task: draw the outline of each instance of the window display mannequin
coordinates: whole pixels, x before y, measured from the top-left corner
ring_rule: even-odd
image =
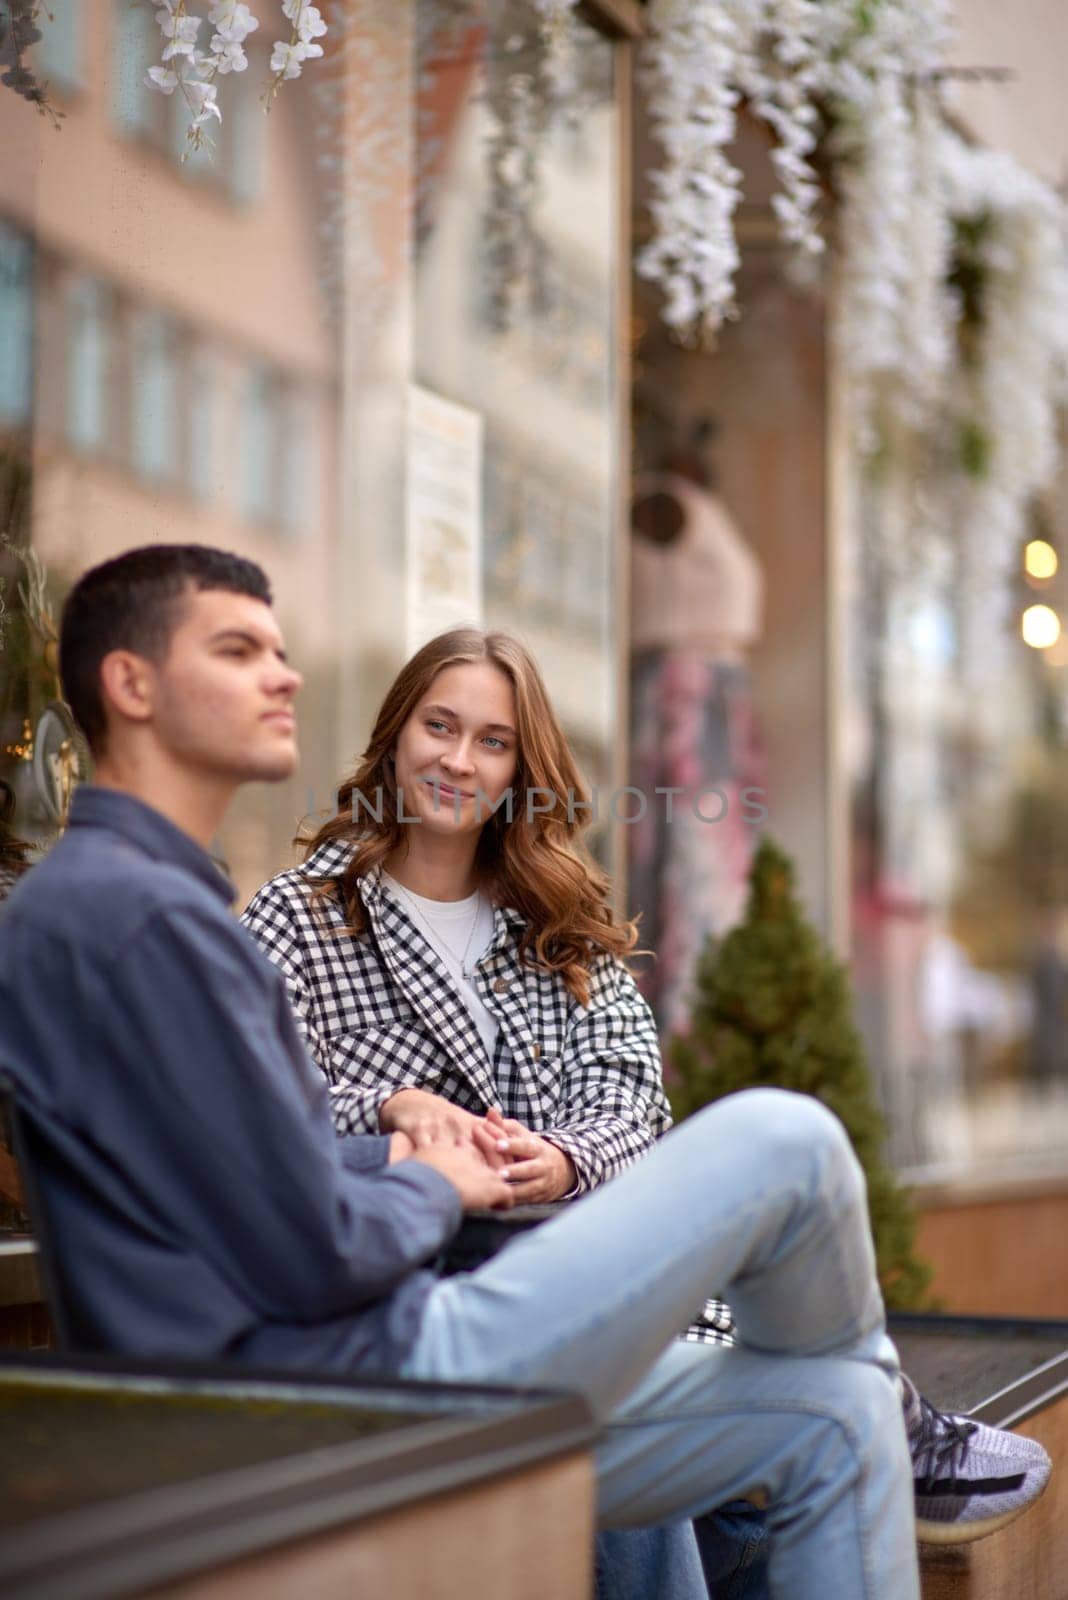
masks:
[[[760,637],[764,583],[759,564],[711,483],[701,453],[689,447],[666,454],[661,469],[637,479],[632,515],[631,782],[649,798],[644,817],[630,827],[630,911],[642,913],[641,942],[658,956],[641,981],[663,1034],[686,1029],[695,964],[707,936],[732,926],[744,909],[746,883],[756,828],[764,812],[763,764],[755,731],[747,653]],[[681,791],[669,797],[656,789]]]

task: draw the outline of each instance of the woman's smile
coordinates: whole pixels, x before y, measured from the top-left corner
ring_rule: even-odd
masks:
[[[438,794],[451,800],[457,796],[463,799],[475,799],[475,791],[460,789],[437,777],[424,777],[420,781],[435,790]]]

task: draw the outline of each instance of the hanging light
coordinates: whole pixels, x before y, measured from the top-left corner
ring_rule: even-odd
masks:
[[[1036,649],[1047,649],[1055,643],[1061,634],[1061,624],[1056,612],[1049,605],[1037,604],[1028,607],[1023,613],[1021,624],[1022,634],[1025,643]]]
[[[1045,581],[1053,577],[1057,571],[1059,563],[1056,551],[1048,541],[1039,538],[1029,541],[1025,548],[1024,557],[1025,570],[1028,577],[1040,581]]]

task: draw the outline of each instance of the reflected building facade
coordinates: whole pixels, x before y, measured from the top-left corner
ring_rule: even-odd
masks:
[[[496,0],[393,6],[380,0],[333,6],[327,56],[283,86],[266,116],[258,100],[267,72],[271,7],[249,41],[250,68],[221,87],[223,115],[212,150],[190,151],[180,103],[145,84],[160,41],[151,10],[120,0],[53,6],[32,64],[62,117],[58,130],[14,94],[0,91],[0,448],[9,512],[5,531],[42,562],[52,614],[84,568],[143,541],[216,543],[256,559],[269,571],[291,654],[304,673],[301,776],[289,784],[244,795],[218,844],[244,896],[291,858],[291,840],[303,816],[331,806],[334,784],[357,755],[382,692],[428,622],[478,621],[520,629],[539,657],[592,781],[608,782],[624,637],[616,605],[622,375],[616,362],[622,257],[619,53],[627,46],[595,20],[582,22],[569,104],[552,105],[534,10]],[[48,700],[33,672],[9,670],[2,702],[4,773],[14,783],[27,833],[47,832],[29,780],[23,736]],[[469,419],[465,456],[430,438],[438,464],[412,517],[412,474],[428,430]],[[477,486],[458,521],[449,506],[465,474]],[[8,555],[9,595],[16,593],[19,565]]]

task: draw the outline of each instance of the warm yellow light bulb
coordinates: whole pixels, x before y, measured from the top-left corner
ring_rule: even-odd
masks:
[[[1052,545],[1043,539],[1033,539],[1026,545],[1024,559],[1026,572],[1029,577],[1039,580],[1046,580],[1054,576],[1058,568],[1058,556]]]
[[[1038,604],[1028,607],[1024,612],[1022,618],[1022,635],[1025,642],[1034,649],[1047,649],[1056,642],[1061,633],[1061,624],[1056,612],[1046,605]]]

